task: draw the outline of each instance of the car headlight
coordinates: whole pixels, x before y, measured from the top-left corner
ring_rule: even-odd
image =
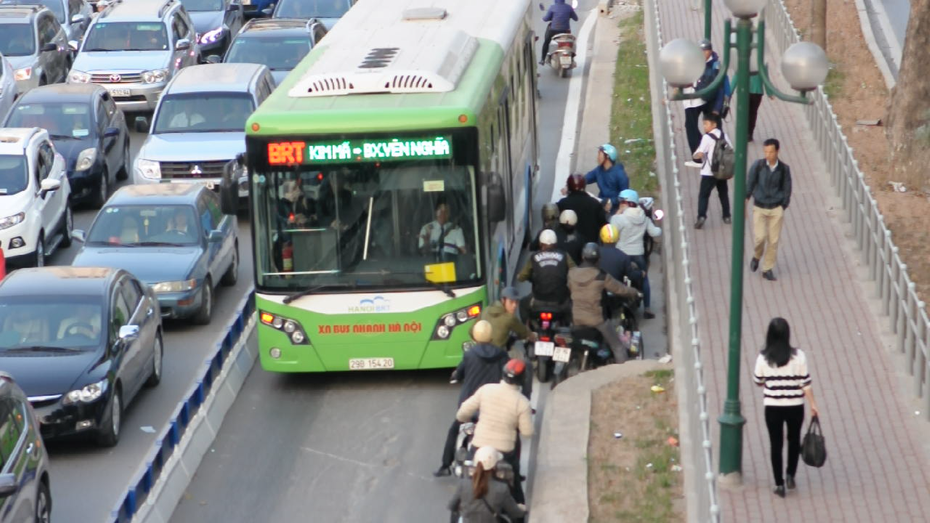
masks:
[[[23,211],[14,215],[5,217],[6,218],[0,218],[0,230],[6,229],[14,226],[20,223],[24,220],[25,214]]]
[[[89,169],[95,162],[97,154],[97,148],[89,148],[82,151],[79,155],[76,164],[75,171],[85,171]]]
[[[80,403],[89,403],[98,399],[107,391],[108,382],[106,378],[98,382],[90,384],[80,389],[69,391],[64,397],[62,403],[66,405]]]
[[[206,32],[198,36],[199,43],[204,44],[211,44],[221,39],[226,29],[222,26]]]
[[[137,158],[135,168],[143,178],[151,180],[159,180],[161,177],[160,166],[159,162]]]
[[[90,74],[82,71],[76,70],[71,70],[68,76],[68,83],[88,83],[91,78]]]
[[[197,282],[196,279],[189,279],[191,280],[162,282],[152,285],[153,292],[158,293],[164,293],[188,291],[196,287]]]
[[[16,69],[14,74],[15,80],[19,81],[28,80],[31,78],[33,69],[32,67],[24,67],[26,68]]]
[[[168,73],[167,69],[157,69],[153,70],[143,71],[141,76],[144,83],[159,83],[165,81],[167,77]]]

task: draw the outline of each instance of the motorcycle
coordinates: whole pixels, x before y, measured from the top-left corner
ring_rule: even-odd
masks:
[[[452,470],[453,474],[459,478],[464,478],[468,472],[468,468],[472,465],[468,455],[473,452],[471,442],[473,438],[476,424],[473,422],[467,422],[460,425],[455,448],[456,450]]]
[[[553,35],[545,61],[558,73],[559,77],[563,78],[567,76],[568,72],[576,67],[575,57],[576,39],[569,30],[568,32]],[[545,7],[541,2],[539,5],[540,10],[545,11]],[[573,8],[577,8],[577,1],[573,1]]]
[[[654,208],[655,203],[653,197],[642,197],[639,201],[639,205],[643,210],[647,218],[651,220],[655,223],[659,223],[664,217],[664,211]],[[647,265],[643,270],[648,270],[649,259],[654,249],[656,243],[654,238],[647,234],[643,234],[644,250],[644,255]]]
[[[565,319],[565,313],[555,307],[547,307],[540,304],[533,307],[531,316],[530,329],[537,334],[537,340],[533,347],[533,358],[535,362],[535,368],[539,381],[545,383],[551,378],[554,363],[552,362],[556,346],[554,338],[554,334]]]
[[[500,460],[496,466],[494,477],[498,480],[512,486],[515,479],[515,475],[512,467],[506,461]],[[450,523],[463,523],[463,519],[457,510],[451,510]],[[469,459],[464,477],[472,478],[475,468],[474,464]],[[512,520],[505,514],[498,514],[496,518],[498,523],[510,523]]]

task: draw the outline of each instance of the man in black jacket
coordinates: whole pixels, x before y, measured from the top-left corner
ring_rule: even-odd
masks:
[[[764,142],[765,158],[756,161],[749,170],[747,185],[746,199],[753,198],[753,231],[755,246],[754,255],[750,263],[750,269],[754,272],[758,269],[760,260],[762,260],[763,277],[770,281],[777,281],[773,271],[776,260],[784,213],[790,202],[792,186],[790,167],[778,159],[780,145],[778,139],[769,139]]]
[[[599,200],[591,196],[586,190],[586,184],[584,176],[580,174],[571,174],[568,179],[566,190],[568,194],[557,203],[560,212],[567,210],[575,211],[577,221],[576,230],[583,244],[597,241],[600,229],[607,221],[605,210]]]
[[[517,276],[518,281],[532,281],[532,293],[520,301],[520,313],[525,322],[536,307],[544,307],[568,312],[569,293],[567,285],[569,269],[576,265],[568,254],[557,248],[557,237],[554,231],[547,229],[540,234],[540,250],[529,257],[524,267]]]

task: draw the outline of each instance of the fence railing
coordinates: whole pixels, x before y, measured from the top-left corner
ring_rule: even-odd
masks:
[[[831,184],[842,203],[845,221],[851,224],[856,244],[871,281],[876,282],[875,298],[881,300],[881,309],[896,337],[898,351],[905,355],[906,369],[913,378],[913,388],[915,395],[923,400],[923,414],[930,421],[930,386],[930,355],[928,351],[928,331],[930,326],[924,302],[919,300],[915,285],[908,276],[907,270],[892,239],[892,233],[887,227],[856,160],[838,123],[829,100],[821,88],[812,93],[813,103],[805,108],[805,114],[825,163]],[[765,9],[767,27],[772,28],[772,38],[781,53],[800,38],[781,0],[769,0],[769,7]]]
[[[205,361],[203,370],[192,389],[178,405],[168,422],[155,442],[154,448],[146,459],[144,468],[131,482],[126,494],[111,511],[110,523],[129,523],[148,497],[160,476],[167,461],[177,449],[191,422],[213,389],[215,379],[219,376],[233,351],[242,336],[247,335],[246,328],[254,313],[254,292],[249,292],[237,307],[238,313],[226,328],[226,333],[222,340],[217,342],[215,354]]]
[[[690,515],[689,521],[720,523],[720,511],[712,449],[711,430],[698,326],[698,316],[689,257],[688,229],[684,212],[682,190],[674,144],[674,134],[672,121],[667,105],[654,102],[653,107],[655,141],[658,154],[656,159],[662,188],[662,196],[667,213],[663,250],[666,254],[667,283],[677,295],[677,299],[669,302],[669,307],[677,307],[676,314],[669,314],[670,336],[676,336],[682,350],[675,354],[676,370],[683,371],[684,376],[678,376],[679,386],[684,387],[686,401],[680,403],[679,408],[686,409],[689,435],[692,442],[687,448],[688,454],[681,457],[684,466],[696,471],[691,477],[695,478],[697,492],[696,507],[689,503],[689,509],[697,512]],[[663,42],[660,21],[655,0],[644,0],[644,19],[648,53],[651,58],[649,70],[651,89],[658,90],[661,100],[669,99],[667,86],[656,65],[659,50]]]

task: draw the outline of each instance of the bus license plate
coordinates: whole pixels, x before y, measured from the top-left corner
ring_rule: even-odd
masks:
[[[361,358],[357,359],[349,359],[349,370],[364,370],[387,369],[394,369],[394,362],[393,358]]]
[[[534,348],[534,354],[537,356],[552,356],[554,349],[554,343],[552,342],[536,341]]]
[[[130,97],[131,95],[130,89],[111,89],[110,93],[114,97]]]
[[[569,362],[571,355],[571,349],[564,347],[556,347],[554,350],[553,361],[558,362],[562,362],[566,363]]]

